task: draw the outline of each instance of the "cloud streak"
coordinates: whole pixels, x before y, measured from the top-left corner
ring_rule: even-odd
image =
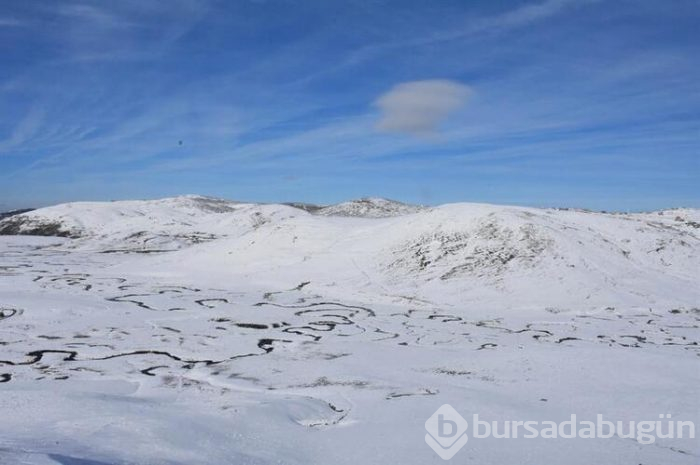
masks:
[[[4,140],[0,140],[0,155],[22,146],[32,139],[36,135],[44,120],[45,116],[45,112],[41,109],[33,107],[17,124],[9,137]]]
[[[15,19],[11,18],[1,18],[0,16],[0,27],[17,27],[22,26],[23,23]]]

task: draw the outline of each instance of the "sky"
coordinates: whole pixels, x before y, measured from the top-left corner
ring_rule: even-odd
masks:
[[[473,202],[633,211],[700,205],[700,2],[696,0],[487,0],[130,0],[110,1],[0,0],[0,210],[73,201],[155,198],[184,194],[199,194],[247,201],[332,203],[353,198],[376,196],[423,204]]]

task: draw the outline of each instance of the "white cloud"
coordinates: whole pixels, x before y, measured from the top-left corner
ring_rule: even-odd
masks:
[[[379,131],[404,133],[414,135],[428,135],[436,131],[441,123],[445,121],[450,114],[464,106],[472,92],[468,86],[449,80],[426,80],[400,83],[377,99],[373,104],[382,111],[382,116],[376,127]]]

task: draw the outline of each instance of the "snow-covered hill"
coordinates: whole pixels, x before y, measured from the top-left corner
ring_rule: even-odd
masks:
[[[0,219],[0,235],[37,235],[89,239],[90,244],[120,248],[139,247],[143,250],[171,250],[180,248],[186,245],[238,234],[271,221],[297,215],[301,212],[324,216],[375,218],[399,216],[421,211],[425,208],[377,198],[364,199],[328,206],[319,206],[301,203],[279,204],[253,204],[193,195],[144,201],[82,202],[62,204],[37,210],[21,211]],[[83,246],[87,241],[79,241]]]
[[[20,214],[29,212],[33,210],[33,209],[28,208],[26,209],[21,209],[8,211],[4,212],[0,212],[0,220],[2,220],[6,218]]]
[[[453,302],[498,296],[499,305],[527,301],[534,305],[563,306],[574,297],[579,306],[633,304],[644,305],[648,298],[680,303],[698,299],[698,264],[700,260],[700,212],[689,208],[640,214],[613,214],[574,210],[542,209],[473,204],[453,204],[430,208],[417,207],[371,198],[308,211],[287,205],[247,204],[196,196],[187,196],[150,201],[71,203],[32,211],[0,221],[0,233],[55,235],[75,238],[64,246],[102,252],[174,252],[144,262],[140,269],[170,266],[214,282],[240,275],[252,280],[284,281],[295,275],[321,287],[339,285],[350,290]]]
[[[364,198],[323,207],[313,212],[318,215],[329,216],[361,217],[368,218],[379,218],[399,216],[415,213],[425,210],[427,208],[420,206],[407,204],[391,200],[379,198]]]
[[[37,465],[166,463],[174,465],[400,463],[410,465],[444,463],[425,442],[425,421],[445,403],[469,419],[531,421],[595,420],[598,414],[619,422],[659,420],[661,414],[700,425],[698,353],[700,346],[700,211],[687,209],[638,214],[615,214],[474,204],[451,204],[431,208],[409,207],[376,200],[351,202],[334,206],[249,204],[191,196],[159,200],[63,204],[0,220],[0,263],[0,463]],[[521,463],[525,455],[542,464],[639,463],[697,464],[700,452],[696,438],[660,438],[647,446],[630,439],[480,439],[473,436],[454,461],[489,464]]]
[[[173,198],[145,201],[81,202],[62,204],[36,210],[0,221],[0,235],[27,235],[58,236],[78,239],[72,246],[97,248],[103,251],[159,251],[180,249],[185,246],[226,236],[240,234],[272,220],[272,217],[296,214],[298,210],[289,206],[248,204],[219,199],[197,196],[182,196]]]

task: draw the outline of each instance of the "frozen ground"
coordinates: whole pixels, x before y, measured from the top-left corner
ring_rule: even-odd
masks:
[[[0,235],[0,463],[85,465],[150,464],[270,464],[443,463],[424,442],[424,423],[437,408],[447,402],[468,419],[473,412],[488,420],[567,420],[572,413],[581,419],[656,420],[661,413],[700,424],[700,305],[699,212],[693,209],[629,215],[458,204],[424,210],[373,199],[321,209],[316,215],[291,206],[240,204],[194,196],[158,201],[68,204],[12,217],[0,223],[6,233],[60,234],[71,238]],[[452,461],[460,463],[501,464],[534,463],[699,464],[698,439],[662,439],[645,446],[632,439],[471,439]]]

